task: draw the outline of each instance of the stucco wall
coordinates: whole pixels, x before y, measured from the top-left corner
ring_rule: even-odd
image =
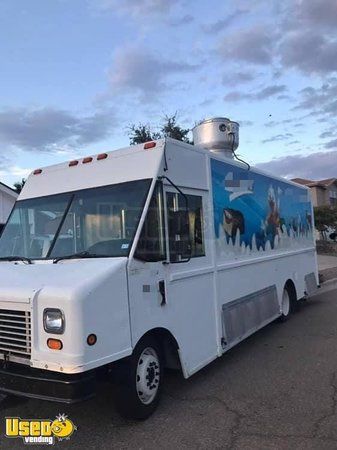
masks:
[[[329,202],[330,205],[337,206],[337,187],[334,183],[332,186],[328,187],[327,191],[327,195]]]
[[[327,192],[328,191],[319,187],[312,187],[311,190],[312,199],[314,207],[315,206],[321,206],[329,204],[328,201]]]

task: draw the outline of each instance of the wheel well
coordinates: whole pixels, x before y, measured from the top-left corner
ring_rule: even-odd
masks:
[[[176,340],[170,331],[164,328],[154,328],[143,335],[141,339],[146,336],[150,336],[155,338],[160,344],[162,348],[164,359],[164,363],[165,367],[172,369],[181,370],[181,364],[178,351],[179,346]]]
[[[294,282],[290,279],[289,278],[286,282],[284,287],[288,289],[289,294],[291,295],[291,299],[296,301],[297,299],[297,295],[296,288]]]

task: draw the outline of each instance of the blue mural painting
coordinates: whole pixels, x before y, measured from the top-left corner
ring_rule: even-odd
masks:
[[[211,158],[211,167],[214,210],[214,222],[215,232],[217,237],[250,249],[254,246],[259,251],[263,251],[267,248],[273,250],[282,238],[285,243],[289,237],[294,241],[312,240],[312,228],[311,205],[309,195],[306,189],[242,168]]]

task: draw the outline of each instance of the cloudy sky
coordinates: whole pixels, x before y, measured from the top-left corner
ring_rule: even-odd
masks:
[[[3,0],[0,5],[0,180],[9,184],[27,175],[31,169],[73,158],[128,145],[127,127],[132,123],[145,122],[157,127],[163,115],[178,112],[179,121],[185,127],[191,127],[200,119],[213,116],[224,116],[240,122],[240,142],[239,155],[251,163],[282,176],[318,179],[337,176],[337,0],[239,0],[233,1],[193,0]]]

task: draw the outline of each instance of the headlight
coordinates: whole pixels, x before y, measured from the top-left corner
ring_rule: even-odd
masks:
[[[45,331],[49,333],[60,334],[64,333],[65,324],[65,320],[63,312],[61,311],[62,310],[49,308],[44,310],[43,315],[43,322]]]

